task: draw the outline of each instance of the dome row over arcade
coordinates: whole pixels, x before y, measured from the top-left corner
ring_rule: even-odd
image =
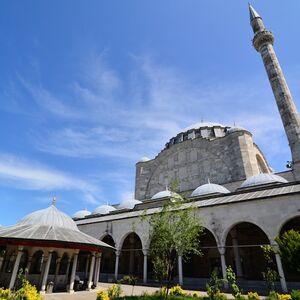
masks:
[[[73,216],[74,219],[78,219],[87,217],[91,215],[106,215],[117,210],[128,209],[134,209],[135,206],[142,203],[140,200],[133,199],[122,201],[118,206],[105,205],[101,205],[96,208],[92,213],[86,210],[81,210],[75,213]],[[254,187],[262,185],[270,184],[274,184],[287,183],[288,181],[281,176],[270,173],[260,173],[260,174],[250,177],[243,182],[238,190],[246,188]],[[199,186],[191,193],[190,198],[199,197],[208,195],[219,194],[227,194],[231,192],[228,189],[221,185],[208,182],[208,183]],[[155,194],[151,198],[151,200],[163,200],[167,198],[171,199],[171,201],[183,201],[183,198],[177,193],[171,191],[166,188],[166,189]],[[34,219],[34,215],[30,218]]]

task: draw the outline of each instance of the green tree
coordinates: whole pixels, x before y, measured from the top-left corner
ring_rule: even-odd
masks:
[[[271,292],[275,290],[275,283],[279,278],[278,272],[277,271],[277,267],[274,261],[274,251],[271,245],[265,245],[260,247],[263,251],[264,256],[266,264],[266,271],[261,273],[266,283],[268,290]]]
[[[164,205],[160,211],[150,216],[148,219],[150,226],[150,240],[151,240],[149,252],[150,259],[152,260],[154,273],[156,278],[162,286],[165,281],[167,285],[166,294],[165,296],[167,297],[175,266],[179,255],[181,255],[183,260],[187,260],[192,254],[196,254],[201,255],[199,240],[199,235],[203,229],[200,221],[193,206],[187,204],[186,207],[182,207],[182,203],[177,196],[171,199],[170,203]]]
[[[293,230],[289,230],[279,237],[275,239],[278,244],[279,248],[279,253],[282,259],[283,263],[286,268],[287,269],[292,272],[300,273],[300,233],[297,231]]]

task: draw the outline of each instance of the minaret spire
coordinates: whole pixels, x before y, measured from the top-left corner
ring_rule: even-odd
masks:
[[[294,174],[297,180],[300,180],[300,118],[298,113],[290,91],[281,68],[273,47],[274,37],[272,33],[265,28],[262,18],[260,16],[249,3],[250,21],[254,33],[253,44],[254,48],[261,54],[263,61],[273,92],[289,143],[292,155]]]

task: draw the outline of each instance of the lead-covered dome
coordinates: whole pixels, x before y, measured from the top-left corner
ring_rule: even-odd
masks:
[[[92,214],[94,215],[95,214],[103,214],[101,215],[109,214],[111,212],[116,210],[116,208],[112,206],[108,205],[103,205],[99,206],[94,210]]]
[[[253,176],[249,178],[242,183],[241,188],[243,188],[261,185],[275,183],[287,183],[288,181],[282,177],[274,174],[268,173],[260,173],[260,174]]]
[[[139,162],[146,162],[150,160],[151,159],[146,156],[144,156],[137,161]]]
[[[85,209],[84,210],[80,210],[76,212],[73,216],[74,219],[78,219],[87,217],[87,216],[91,215],[91,212]]]
[[[120,209],[132,209],[136,206],[135,205],[142,203],[141,201],[134,199],[128,199],[130,200],[125,200],[120,203],[118,207]]]
[[[152,196],[151,199],[152,200],[167,198],[171,198],[174,201],[181,201],[183,200],[181,196],[178,194],[167,189],[166,190],[159,192]]]
[[[17,225],[43,225],[56,227],[60,227],[65,229],[78,230],[77,226],[73,219],[71,217],[57,209],[56,206],[52,205],[51,206],[45,209],[39,210],[29,214],[22,219]]]
[[[230,191],[224,187],[220,185],[212,183],[206,183],[208,184],[204,184],[198,187],[192,192],[191,197],[201,196],[205,195],[214,194],[223,194],[230,193]]]

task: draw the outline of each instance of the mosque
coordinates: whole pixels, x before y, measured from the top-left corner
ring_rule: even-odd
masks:
[[[85,210],[75,213],[74,218],[80,230],[114,247],[116,253],[104,251],[102,257],[100,280],[111,281],[128,274],[135,275],[145,283],[153,281],[153,271],[148,255],[149,243],[149,225],[139,223],[139,216],[146,210],[146,214],[153,214],[172,198],[185,195],[187,199],[183,206],[191,203],[198,208],[197,213],[205,228],[205,233],[199,238],[203,256],[194,256],[188,261],[183,261],[179,255],[176,281],[185,286],[204,286],[214,268],[218,268],[224,277],[226,265],[232,265],[244,290],[258,290],[263,286],[262,273],[266,267],[260,245],[270,244],[276,247],[275,237],[290,229],[300,230],[300,119],[291,94],[273,47],[274,35],[265,28],[262,18],[250,4],[250,22],[254,33],[253,46],[261,55],[275,98],[287,137],[293,160],[288,163],[288,170],[274,174],[261,150],[254,142],[251,132],[244,128],[228,126],[216,123],[197,123],[185,129],[169,140],[162,151],[153,159],[143,157],[136,165],[135,199],[128,200],[114,206],[104,205],[97,207],[92,213]],[[285,270],[280,257],[276,254],[276,262],[280,279],[278,286],[284,291],[299,286],[300,277]],[[179,183],[178,194],[170,191],[167,186],[175,178]]]
[[[194,255],[186,262],[179,256],[174,280],[185,287],[192,286],[200,288],[207,282],[212,271],[217,268],[224,277],[227,265],[232,266],[244,291],[264,289],[262,273],[266,268],[261,245],[271,244],[276,248],[275,238],[291,228],[300,232],[300,118],[273,47],[274,35],[265,28],[262,18],[250,5],[250,22],[254,33],[253,46],[261,55],[274,95],[288,140],[293,160],[288,165],[288,170],[274,174],[263,153],[253,140],[252,134],[245,128],[228,126],[216,123],[197,123],[185,129],[170,139],[160,153],[152,159],[143,157],[136,165],[135,199],[130,199],[114,206],[101,205],[92,212],[85,210],[76,212],[72,219],[56,209],[55,205],[29,215],[13,227],[0,229],[0,250],[5,250],[5,256],[0,255],[0,284],[11,287],[15,286],[17,273],[21,265],[27,267],[29,277],[44,292],[50,279],[58,290],[67,289],[73,291],[76,273],[86,278],[86,288],[96,285],[99,280],[111,282],[128,274],[136,276],[145,284],[153,282],[153,270],[148,254],[149,244],[149,223],[140,223],[140,216],[144,213],[151,215],[159,211],[163,205],[175,197],[179,199],[185,198],[182,207],[192,204],[196,207],[198,216],[204,227],[204,232],[199,238],[203,256]],[[275,257],[279,276],[278,287],[283,291],[300,287],[300,275],[289,272],[282,263],[280,256],[276,252]],[[177,193],[168,189],[168,184],[175,178],[179,184]]]

